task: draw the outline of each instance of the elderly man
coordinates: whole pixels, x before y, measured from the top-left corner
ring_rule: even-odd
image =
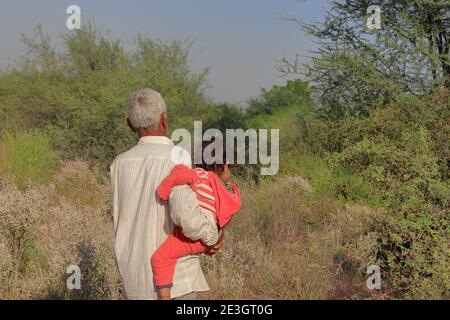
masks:
[[[200,240],[211,248],[207,254],[215,254],[222,245],[222,238],[218,233],[217,225],[212,215],[205,215],[200,208],[194,192],[187,186],[176,187],[171,193],[168,204],[160,200],[156,194],[156,189],[164,178],[168,175],[175,164],[171,160],[171,154],[174,144],[167,136],[168,130],[168,120],[165,103],[160,94],[150,89],[144,89],[133,94],[128,101],[128,125],[139,139],[137,146],[118,156],[111,166],[111,177],[113,189],[113,213],[115,232],[115,255],[118,268],[123,282],[124,299],[154,300],[158,298],[154,286],[150,258],[154,252],[164,241],[175,225],[180,226],[187,237],[195,241]],[[172,298],[185,299],[195,299],[197,292],[210,290],[202,272],[198,256],[187,256],[179,260],[176,266],[172,291]]]

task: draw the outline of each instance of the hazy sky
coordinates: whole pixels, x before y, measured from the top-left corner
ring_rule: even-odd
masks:
[[[307,55],[312,46],[311,42],[294,23],[279,18],[283,16],[294,15],[306,21],[321,18],[328,3],[324,0],[309,0],[302,2],[295,0],[131,0],[124,1],[111,0],[26,0],[16,0],[6,3],[2,1],[0,5],[0,67],[11,66],[24,49],[20,39],[20,33],[31,34],[36,24],[41,23],[45,31],[51,34],[53,40],[57,40],[59,34],[65,32],[66,8],[72,4],[80,5],[82,12],[82,19],[94,19],[97,26],[103,30],[110,30],[112,35],[128,42],[138,33],[146,33],[155,38],[183,40],[189,38],[196,39],[192,57],[194,70],[208,65],[212,69],[209,78],[210,88],[207,93],[218,101],[228,101],[243,103],[259,93],[261,87],[269,88],[274,84],[284,83],[274,68],[275,60],[283,56],[294,57],[296,53]]]

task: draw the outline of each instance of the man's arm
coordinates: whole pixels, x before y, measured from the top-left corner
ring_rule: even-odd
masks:
[[[194,191],[193,192],[189,186],[177,186],[171,191],[169,199],[169,211],[174,224],[182,228],[183,234],[188,238],[194,241],[201,240],[206,246],[215,246],[219,239],[219,234],[216,222],[212,214],[205,214],[200,207]]]

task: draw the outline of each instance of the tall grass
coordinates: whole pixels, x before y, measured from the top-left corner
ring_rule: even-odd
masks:
[[[32,182],[41,183],[45,183],[51,180],[57,167],[58,161],[57,154],[51,149],[49,137],[37,130],[33,130],[28,132],[7,132],[3,134],[3,138],[0,143],[0,174],[8,177],[21,189],[25,188],[28,183]]]
[[[79,193],[78,186],[73,189],[66,187],[59,189],[58,184],[66,186],[80,177],[85,181],[87,176],[96,177],[95,172],[91,171],[86,164],[78,162],[64,164],[53,181],[47,185],[31,185],[22,191],[13,184],[0,176],[0,299],[117,299],[119,295],[119,282],[113,254],[113,231],[109,193],[110,187],[104,184],[87,184],[83,193]],[[81,291],[67,289],[66,282],[68,275],[65,270],[72,265],[78,265],[82,273],[81,283],[82,287]],[[92,200],[92,193],[103,196],[96,200]],[[75,198],[73,192],[77,193]]]
[[[341,206],[333,196],[313,197],[314,187],[305,179],[299,176],[283,176],[254,183],[252,179],[239,178],[237,182],[243,193],[243,208],[227,229],[224,248],[214,257],[202,257],[204,269],[212,290],[201,298],[210,299],[313,299],[370,297],[370,293],[365,288],[364,269],[371,263],[366,253],[373,244],[371,233],[371,220],[380,215],[379,211],[357,204]],[[120,299],[120,283],[112,251],[114,238],[111,216],[110,184],[98,178],[98,174],[80,160],[63,164],[49,185],[34,186],[21,190],[6,180],[0,179],[0,297],[4,299]],[[71,265],[79,265],[82,272],[82,291],[69,291],[66,286],[66,268]]]
[[[365,285],[364,270],[370,264],[367,248],[373,245],[371,221],[381,215],[381,211],[362,205],[354,204],[342,206],[332,195],[319,198],[311,197],[314,192],[308,181],[299,176],[285,176],[279,178],[263,181],[258,185],[246,180],[238,181],[243,197],[243,207],[226,232],[226,242],[222,251],[215,257],[204,258],[204,265],[212,290],[205,298],[216,299],[339,299],[371,297]]]

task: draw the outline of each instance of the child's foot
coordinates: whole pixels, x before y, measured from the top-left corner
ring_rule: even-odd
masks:
[[[171,297],[170,292],[170,288],[163,288],[159,290],[159,300],[172,300]]]

